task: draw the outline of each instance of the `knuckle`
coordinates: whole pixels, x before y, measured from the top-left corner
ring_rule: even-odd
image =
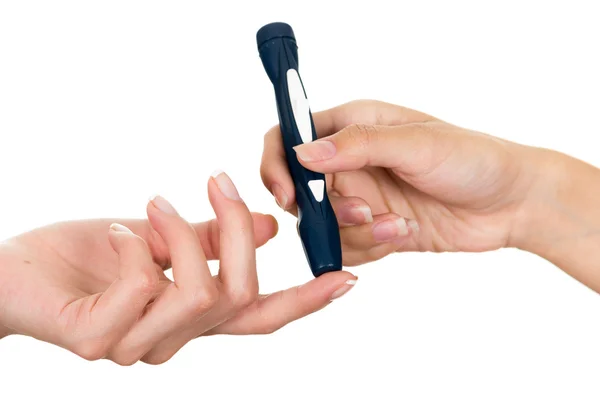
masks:
[[[239,311],[249,306],[254,302],[255,302],[258,296],[258,285],[250,285],[243,288],[237,289],[228,293],[235,310]]]
[[[159,278],[157,272],[153,269],[144,269],[139,272],[136,278],[135,283],[136,288],[141,293],[145,294],[154,292],[159,284]]]
[[[112,361],[121,366],[128,367],[126,366],[131,366],[137,363],[138,359],[137,357],[120,356],[112,358]]]
[[[206,312],[215,306],[219,299],[219,293],[215,286],[211,285],[210,287],[205,286],[197,289],[194,293],[190,294],[187,298],[187,305],[188,311],[194,315],[198,315],[202,314]]]
[[[150,365],[160,365],[165,363],[172,358],[175,354],[175,352],[163,351],[165,352],[153,352],[149,354],[142,358],[142,361]]]
[[[141,356],[136,350],[132,348],[129,343],[124,345],[121,343],[111,351],[109,356],[110,360],[121,366],[131,366],[138,362]]]
[[[105,341],[101,339],[97,338],[84,339],[77,343],[74,347],[73,352],[84,359],[88,361],[96,361],[105,358],[108,353],[107,345]]]
[[[356,147],[360,150],[366,149],[377,139],[378,131],[377,127],[371,125],[359,123],[360,124],[353,124],[346,128],[344,132],[346,137],[348,141],[350,141],[351,145]]]
[[[266,335],[272,334],[276,332],[283,327],[279,325],[274,323],[270,323],[263,326],[259,333],[259,334]]]

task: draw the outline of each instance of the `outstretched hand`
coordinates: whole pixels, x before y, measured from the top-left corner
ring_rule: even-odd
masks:
[[[0,245],[0,333],[25,335],[64,347],[89,360],[105,358],[128,366],[140,360],[155,364],[165,362],[187,343],[198,336],[218,334],[258,334],[271,333],[287,324],[322,308],[351,288],[357,278],[346,272],[330,273],[300,286],[266,296],[259,295],[255,256],[255,248],[261,246],[278,233],[274,217],[249,212],[230,179],[224,172],[210,178],[208,186],[209,197],[216,214],[216,220],[189,225],[163,197],[155,197],[147,205],[148,220],[98,220],[69,222],[52,225],[20,235]],[[218,275],[211,275],[206,261],[220,260]],[[165,276],[164,271],[172,265],[174,282]]]

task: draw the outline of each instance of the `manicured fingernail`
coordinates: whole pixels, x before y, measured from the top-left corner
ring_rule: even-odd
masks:
[[[315,141],[310,143],[301,145],[294,147],[294,149],[301,160],[306,162],[310,162],[321,161],[329,159],[335,156],[336,152],[336,148],[333,142],[329,141]]]
[[[347,207],[342,206],[342,207],[338,209],[338,221],[345,225],[359,225],[372,222],[373,220],[372,213],[370,207],[366,206],[345,206]]]
[[[121,232],[133,234],[131,230],[128,228],[120,224],[116,223],[112,223],[110,226],[110,229],[117,232]]]
[[[285,210],[287,208],[288,198],[287,194],[285,192],[282,187],[278,184],[273,184],[271,190],[274,196],[277,203],[281,208]]]
[[[344,295],[351,289],[353,288],[357,281],[356,279],[350,279],[352,280],[347,280],[344,285],[335,291],[332,295],[330,300],[334,300],[339,298]]]
[[[216,182],[218,187],[223,194],[228,198],[232,200],[241,201],[241,198],[235,186],[231,180],[225,172],[221,170],[216,170],[210,175]]]
[[[390,241],[397,237],[402,237],[408,235],[408,226],[406,221],[404,218],[400,218],[396,220],[389,220],[378,223],[374,225],[372,231],[374,239],[378,242],[385,242]]]
[[[164,198],[161,196],[157,195],[150,198],[150,202],[158,209],[163,212],[167,214],[173,215],[177,214],[177,212],[171,204]]]
[[[418,233],[420,229],[420,228],[417,221],[415,220],[408,220],[407,223],[408,227],[412,230],[413,233]]]
[[[374,220],[373,219],[372,213],[370,207],[366,206],[362,206],[360,207],[356,207],[355,210],[356,211],[362,214],[364,218],[364,222],[366,223],[370,223]]]

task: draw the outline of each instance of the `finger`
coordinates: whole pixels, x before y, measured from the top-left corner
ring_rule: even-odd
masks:
[[[215,211],[220,229],[220,248],[221,254],[220,259],[219,276],[225,287],[228,296],[235,302],[239,296],[240,300],[255,299],[258,294],[258,286],[255,255],[253,223],[249,211],[239,195],[235,186],[227,174],[221,171],[216,171],[210,179],[208,188],[209,198],[212,206]]]
[[[384,126],[360,124],[351,125],[331,136],[310,143],[299,145],[294,148],[301,164],[307,168],[318,172],[329,173],[348,171],[360,169],[366,166],[373,166],[393,169],[401,173],[420,174],[430,171],[446,159],[452,150],[452,142],[448,141],[439,126],[433,123],[415,123],[399,126]]]
[[[210,202],[215,211],[220,229],[220,247],[221,253],[219,273],[219,277],[224,295],[210,313],[205,316],[202,320],[162,341],[143,357],[143,361],[153,364],[158,364],[168,360],[187,343],[205,332],[224,322],[256,300],[258,296],[258,285],[252,224],[252,219],[235,186],[227,174],[221,171],[216,171],[209,180],[208,189]]]
[[[340,228],[368,223],[373,221],[372,210],[366,201],[358,197],[345,197],[333,195],[329,195],[329,199],[331,203]]]
[[[416,221],[410,220],[393,213],[388,213],[375,216],[372,223],[345,228],[340,231],[340,234],[343,244],[356,250],[366,250],[380,244],[394,241],[400,239],[408,239],[417,227]]]
[[[151,225],[166,243],[173,268],[173,275],[176,286],[184,290],[195,291],[204,288],[209,288],[212,284],[212,277],[207,264],[206,256],[199,242],[195,231],[188,222],[184,220],[167,200],[160,196],[156,196],[148,202],[147,210],[148,218]]]
[[[343,264],[346,266],[353,266],[375,261],[401,249],[407,251],[417,249],[417,240],[419,232],[419,226],[415,220],[403,218],[396,214],[390,213],[375,216],[372,223],[344,228],[340,232],[343,249]]]
[[[293,207],[295,202],[295,191],[294,186],[287,164],[280,130],[279,126],[275,126],[268,131],[264,138],[264,145],[261,162],[260,172],[263,183],[274,197],[279,207],[285,210]]]
[[[207,260],[215,260],[219,258],[220,254],[220,234],[219,225],[217,219],[204,222],[192,224],[200,244]],[[257,248],[262,246],[276,235],[278,231],[278,225],[276,220],[272,215],[268,215],[257,213],[251,213],[253,223],[254,237],[254,247]],[[146,223],[143,227],[147,233],[150,247],[155,261],[163,266],[164,269],[170,266],[171,260],[166,243],[158,233]]]
[[[274,332],[291,322],[297,320],[321,309],[328,305],[331,301],[340,297],[350,290],[356,283],[357,278],[347,271],[327,273],[301,286],[278,292],[261,298],[235,317],[210,331],[204,335],[227,334],[235,335],[254,334],[266,334]]]
[[[61,224],[51,226],[59,229],[62,237],[81,243],[73,245],[73,255],[85,260],[90,257],[103,258],[108,247],[100,244],[89,246],[89,236],[93,236],[94,240],[104,239],[106,231],[112,223],[122,224],[146,241],[154,261],[164,269],[170,267],[169,251],[166,243],[158,233],[152,228],[147,219],[99,219],[68,223],[68,227]],[[219,230],[217,221],[214,219],[209,221],[192,224],[196,234],[196,239],[201,245],[207,260],[214,260],[219,258]],[[278,224],[273,216],[259,213],[252,213],[255,235],[255,246],[260,247],[276,235],[278,231]]]
[[[154,365],[166,362],[191,340],[203,334],[228,319],[227,312],[234,314],[256,301],[258,293],[258,286],[254,256],[254,250],[249,242],[241,240],[252,238],[248,233],[244,233],[244,229],[250,225],[247,219],[245,206],[241,204],[237,191],[226,174],[219,174],[209,182],[209,195],[218,220],[221,226],[221,252],[225,253],[221,259],[220,275],[227,293],[228,300],[220,299],[212,311],[196,324],[160,342],[143,357],[142,361]],[[372,218],[368,205],[358,198],[333,197],[334,202],[343,218],[355,224],[361,224]],[[254,279],[244,276],[247,272],[246,266],[250,266]],[[239,258],[230,258],[226,253],[240,254]],[[223,197],[223,191],[230,192],[231,198]],[[242,246],[247,250],[246,259],[242,255],[243,251]],[[248,262],[248,258],[252,258],[252,262]]]
[[[160,341],[165,339],[207,314],[218,303],[219,295],[217,285],[213,280],[195,232],[189,223],[179,216],[175,209],[164,198],[157,196],[151,200],[147,207],[148,218],[152,226],[166,242],[173,265],[174,282],[156,299],[141,319],[111,353],[111,358],[118,363],[126,365],[137,361]]]
[[[332,194],[331,191],[327,193],[340,227],[345,227],[354,225],[358,225],[372,221],[372,211],[367,201],[359,197],[348,197]],[[290,206],[286,210],[297,218],[298,215],[296,206]]]
[[[105,292],[82,299],[71,304],[62,313],[68,317],[72,313],[77,313],[76,324],[84,324],[86,329],[81,332],[76,332],[81,336],[74,342],[73,351],[88,360],[94,360],[102,358],[108,354],[110,348],[126,334],[143,312],[145,307],[154,295],[159,281],[157,269],[152,260],[148,247],[143,239],[133,233],[123,225],[112,224],[108,235],[110,243],[119,258],[119,276],[108,288]]]
[[[433,116],[408,108],[380,101],[372,100],[355,100],[324,111],[317,112],[312,114],[316,132],[318,138],[329,136],[351,125],[360,124],[390,126],[398,126],[418,122],[431,121],[436,119]]]
[[[365,100],[351,102],[323,111],[312,114],[317,137],[321,138],[334,134],[346,127],[354,124],[385,125],[402,125],[417,122],[435,120],[432,116],[410,109],[379,101]],[[293,182],[289,173],[288,169],[279,126],[275,126],[268,131],[264,139],[264,147],[261,164],[261,177],[265,186],[274,196],[279,206],[285,210],[292,208],[295,201],[295,191]]]

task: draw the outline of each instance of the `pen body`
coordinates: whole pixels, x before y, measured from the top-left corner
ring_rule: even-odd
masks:
[[[297,45],[292,33],[286,36],[285,31],[276,37],[270,37],[259,45],[259,52],[266,71],[274,87],[282,139],[288,167],[294,183],[298,208],[298,232],[313,275],[317,277],[329,271],[342,270],[341,246],[338,222],[326,192],[325,175],[304,168],[299,162],[293,147],[316,139],[315,129],[305,92],[298,70]]]

